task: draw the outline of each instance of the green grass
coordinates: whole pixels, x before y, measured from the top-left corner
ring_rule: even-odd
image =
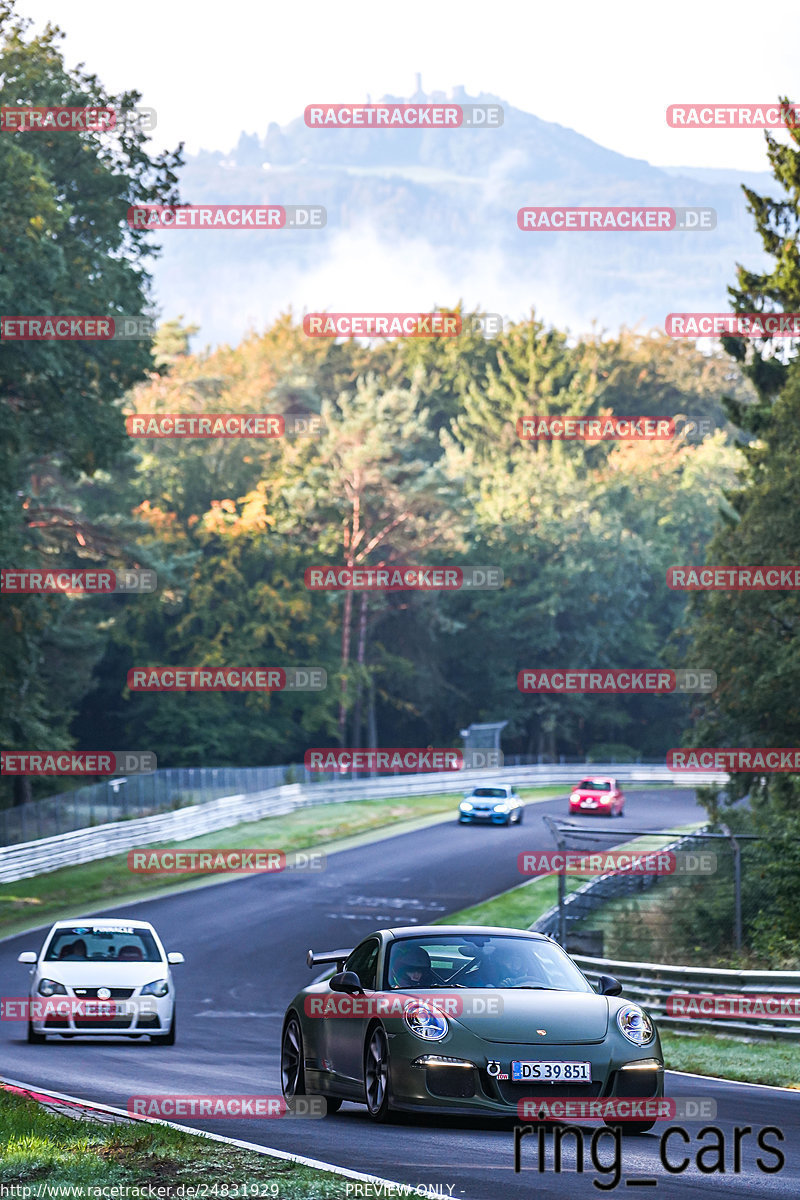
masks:
[[[558,884],[556,875],[535,878],[476,905],[439,919],[436,923],[445,924],[481,924],[526,929],[558,902]],[[641,851],[657,849],[671,839],[648,834],[620,844],[615,850],[630,849]],[[566,893],[574,891],[591,877],[585,876],[567,876],[565,882]],[[698,823],[682,827],[682,831],[688,832],[699,827]]]
[[[343,1195],[342,1176],[237,1148],[162,1126],[137,1123],[107,1124],[53,1114],[27,1098],[0,1090],[0,1185],[24,1184],[31,1189],[29,1196],[53,1197],[47,1185],[108,1186],[131,1187],[171,1187],[201,1184],[227,1186],[229,1198],[236,1184],[241,1197],[247,1184],[255,1195],[283,1200],[322,1200]],[[80,1200],[80,1190],[72,1193],[74,1200]]]
[[[476,905],[438,919],[435,923],[442,924],[490,925],[526,929],[558,901],[558,886],[556,877],[549,876],[531,880]],[[571,879],[567,879],[567,891],[576,886]]]
[[[725,1079],[789,1087],[800,1090],[800,1045],[790,1042],[743,1041],[708,1034],[695,1037],[660,1031],[666,1066],[669,1070],[683,1071]]]
[[[179,843],[166,841],[159,846],[195,849],[234,848],[273,848],[288,853],[314,848],[329,851],[432,824],[455,814],[462,791],[449,794],[366,800],[313,806],[224,829]],[[100,909],[113,902],[131,902],[143,897],[218,881],[226,877],[194,873],[181,876],[151,875],[130,872],[123,854],[0,886],[0,938],[52,920]],[[522,796],[545,800],[565,794],[563,786],[521,790]]]

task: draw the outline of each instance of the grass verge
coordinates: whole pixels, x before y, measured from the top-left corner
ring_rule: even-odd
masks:
[[[688,1072],[730,1080],[788,1087],[800,1090],[800,1045],[789,1042],[748,1042],[713,1035],[689,1036],[661,1030],[661,1040],[667,1069]]]
[[[271,1197],[282,1200],[322,1200],[343,1195],[343,1177],[282,1159],[278,1159],[158,1125],[136,1123],[108,1124],[54,1114],[32,1100],[0,1090],[0,1185],[25,1184],[30,1197],[51,1197],[53,1185],[73,1185],[72,1200],[81,1200],[80,1187],[119,1186],[118,1196],[126,1195],[124,1188],[153,1187],[175,1188],[181,1185],[219,1185],[219,1195]]]
[[[558,902],[558,884],[556,876],[545,876],[533,879],[476,905],[439,919],[436,923],[445,924],[482,924],[526,929]],[[641,852],[658,849],[672,839],[648,834],[635,838],[614,848],[615,852],[623,849]],[[565,882],[566,893],[574,891],[591,877],[587,876],[567,876]],[[680,832],[690,832],[699,827],[701,822],[681,827]]]
[[[224,829],[182,842],[162,842],[159,846],[195,849],[236,848],[271,848],[290,853],[298,850],[317,849],[328,852],[435,823],[445,814],[454,816],[461,792],[447,794],[353,801],[313,806]],[[131,902],[149,896],[220,881],[221,875],[185,874],[178,883],[175,876],[137,874],[129,871],[126,855],[119,855],[0,886],[0,937],[12,935],[38,924],[102,908],[113,902]],[[563,786],[520,790],[523,797],[545,800],[565,794]]]

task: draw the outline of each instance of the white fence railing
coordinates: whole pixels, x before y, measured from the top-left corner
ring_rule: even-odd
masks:
[[[608,960],[573,954],[573,958],[593,983],[602,974],[614,976],[623,985],[623,995],[647,1009],[661,1027],[686,1032],[710,1031],[719,1036],[729,1035],[776,1039],[797,1039],[800,1034],[800,1018],[788,1010],[781,1016],[779,997],[800,992],[800,971],[786,972],[718,969]],[[712,1015],[684,1016],[668,1015],[667,1001],[678,994],[699,996],[772,996],[776,1012],[736,1019]]]
[[[295,783],[247,795],[236,795],[144,818],[114,822],[7,847],[0,847],[0,883],[5,883],[112,856],[140,846],[185,841],[203,834],[311,805],[413,795],[459,793],[479,782],[507,779],[519,786],[568,785],[589,774],[610,774],[625,782],[669,782],[681,786],[682,779],[662,765],[623,764],[564,765],[535,765],[489,770],[382,777],[371,779],[300,785]],[[694,774],[686,786],[727,780],[725,775],[717,773]]]

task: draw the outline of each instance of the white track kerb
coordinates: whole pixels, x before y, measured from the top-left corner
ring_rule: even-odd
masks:
[[[233,1146],[267,1156],[295,1162],[301,1165],[330,1172],[343,1177],[361,1182],[382,1185],[386,1194],[426,1196],[430,1200],[442,1200],[441,1192],[433,1191],[421,1185],[410,1185],[359,1172],[333,1164],[209,1132],[157,1118],[133,1115],[124,1110],[111,1106],[92,1102],[19,1081],[0,1076],[0,1088],[7,1090],[14,1088],[30,1093],[33,1099],[39,1096],[84,1110],[88,1120],[95,1113],[111,1114],[132,1122],[146,1123],[169,1127],[180,1132]]]

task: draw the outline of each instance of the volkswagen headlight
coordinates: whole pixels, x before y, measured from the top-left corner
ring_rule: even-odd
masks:
[[[404,1008],[404,1020],[407,1027],[414,1035],[425,1041],[440,1041],[448,1034],[449,1026],[443,1014],[433,1007],[418,1001],[412,1001]]]
[[[40,981],[37,989],[40,995],[47,997],[54,995],[68,995],[65,986],[58,982],[48,978],[44,978]]]
[[[168,980],[165,978],[161,978],[143,986],[141,990],[141,995],[153,995],[159,997],[165,996],[169,990]]]
[[[637,1006],[630,1004],[622,1007],[617,1013],[617,1024],[623,1034],[628,1040],[637,1045],[642,1045],[648,1043],[654,1038],[655,1030],[653,1023],[644,1011]]]

